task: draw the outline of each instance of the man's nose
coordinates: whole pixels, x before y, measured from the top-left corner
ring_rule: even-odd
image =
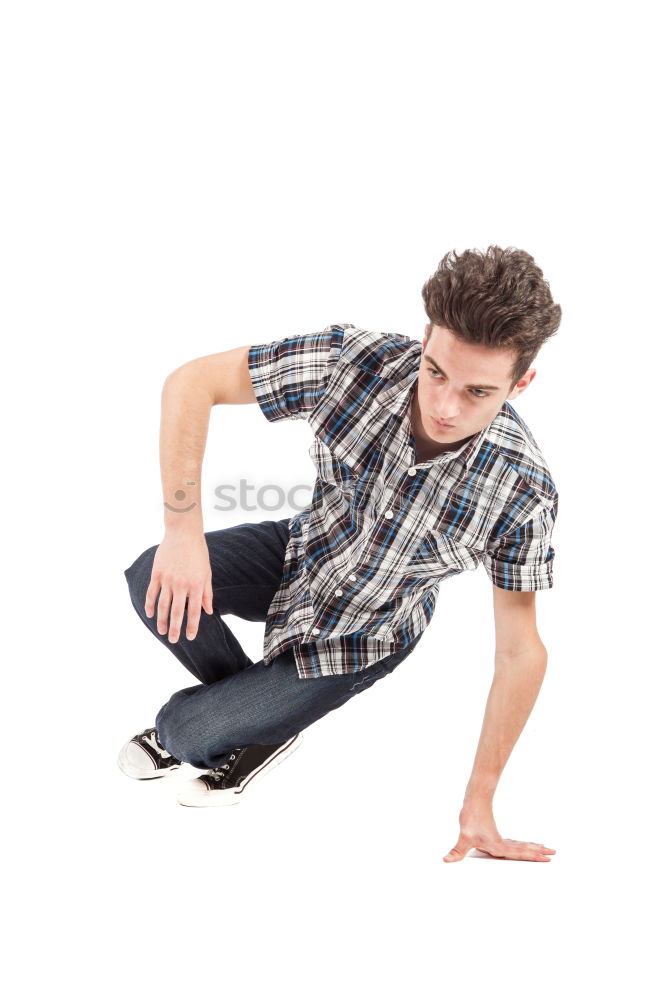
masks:
[[[460,409],[460,403],[455,392],[447,386],[446,388],[440,391],[440,396],[437,409],[437,419],[446,422],[452,420],[459,415]]]

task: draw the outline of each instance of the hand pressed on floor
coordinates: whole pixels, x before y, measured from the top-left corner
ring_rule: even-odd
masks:
[[[462,810],[460,817],[460,833],[457,843],[443,859],[447,863],[463,860],[470,850],[475,849],[493,857],[513,860],[549,862],[556,851],[547,847],[543,844],[502,838],[496,827],[491,810],[486,807],[472,807]]]

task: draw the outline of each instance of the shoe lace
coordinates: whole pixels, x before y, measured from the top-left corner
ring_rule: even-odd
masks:
[[[213,781],[218,782],[224,781],[228,774],[235,766],[234,762],[238,760],[244,748],[241,747],[232,749],[225,754],[225,762],[220,764],[213,768],[208,769],[206,773]]]
[[[168,750],[160,743],[156,727],[150,727],[140,734],[141,740],[151,744],[159,753],[161,757],[166,759],[172,756]]]

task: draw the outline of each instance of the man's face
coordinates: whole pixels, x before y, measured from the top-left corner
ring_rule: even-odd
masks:
[[[445,327],[434,326],[428,339],[424,336],[419,374],[411,408],[412,431],[419,453],[427,459],[447,450],[457,450],[463,441],[487,426],[498,413],[506,399],[514,399],[529,385],[537,371],[529,368],[510,392],[510,373],[516,354],[512,349],[498,349],[461,342]],[[452,426],[441,426],[437,421],[444,422]]]

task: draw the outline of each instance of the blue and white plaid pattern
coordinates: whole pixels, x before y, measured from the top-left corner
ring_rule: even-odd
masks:
[[[372,332],[347,324],[333,324],[322,331],[250,346],[249,369],[257,400],[267,420],[306,419],[316,435],[309,451],[318,473],[310,506],[291,518],[282,582],[271,603],[265,629],[263,656],[266,662],[292,646],[300,679],[357,672],[406,645],[431,622],[441,581],[482,564],[494,585],[509,590],[537,590],[551,588],[554,550],[550,543],[559,497],[540,450],[526,424],[506,400],[494,420],[455,451],[444,452],[431,460],[419,462],[409,420],[423,345],[401,334]]]

